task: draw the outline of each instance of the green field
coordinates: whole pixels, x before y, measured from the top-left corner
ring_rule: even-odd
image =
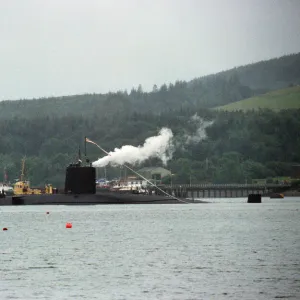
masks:
[[[248,110],[269,109],[275,110],[292,109],[300,109],[300,86],[292,87],[280,90],[274,91],[258,96],[246,99],[226,105],[214,108],[218,110],[231,111],[244,110],[244,111]]]

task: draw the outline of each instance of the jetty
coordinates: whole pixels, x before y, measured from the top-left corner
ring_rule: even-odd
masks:
[[[251,184],[183,184],[163,185],[159,185],[160,189],[161,189],[171,195],[178,197],[193,199],[210,198],[231,198],[248,197],[249,194],[259,194],[263,196],[269,196],[270,194],[283,192],[291,188],[291,184],[285,183],[287,184],[267,184],[263,185]],[[154,192],[159,194],[159,192],[153,188]]]

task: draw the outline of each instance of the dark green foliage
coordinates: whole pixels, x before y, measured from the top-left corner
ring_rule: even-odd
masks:
[[[212,182],[220,183],[241,182],[249,182],[254,178],[264,178],[278,176],[290,176],[290,165],[300,161],[300,110],[289,110],[278,113],[270,111],[246,112],[213,112],[199,109],[198,114],[207,119],[213,119],[214,123],[207,130],[207,139],[199,143],[185,144],[185,135],[191,135],[195,133],[198,125],[189,121],[192,115],[189,110],[182,109],[178,112],[171,112],[158,115],[150,113],[146,114],[136,113],[107,117],[104,122],[94,113],[91,118],[83,117],[54,117],[27,119],[0,120],[0,132],[1,136],[0,153],[0,169],[6,167],[10,180],[15,179],[19,174],[21,159],[25,154],[27,158],[27,175],[35,185],[41,185],[47,182],[62,184],[64,177],[64,170],[68,163],[76,160],[79,144],[83,155],[83,139],[85,135],[94,140],[106,149],[110,151],[125,144],[141,145],[147,137],[157,134],[160,128],[164,126],[171,128],[175,136],[176,149],[173,159],[167,167],[173,172],[172,181],[181,183]],[[88,155],[93,160],[103,156],[95,146],[88,144]],[[108,168],[107,173],[110,178],[121,176],[119,168]],[[162,165],[158,159],[150,159],[143,164],[147,166]]]
[[[173,84],[152,87],[153,91],[149,93],[143,91],[142,86],[127,92],[110,93],[103,95],[89,94],[55,98],[0,102],[0,170],[6,169],[11,181],[19,176],[21,157],[27,156],[27,176],[34,184],[41,185],[47,182],[62,184],[64,177],[64,170],[67,164],[77,159],[77,154],[79,143],[83,154],[83,136],[88,136],[109,151],[126,144],[137,145],[143,144],[146,138],[157,134],[163,126],[171,128],[175,136],[176,149],[173,160],[167,166],[174,174],[168,181],[184,183],[207,182],[247,182],[254,178],[261,178],[289,175],[291,163],[300,162],[300,110],[290,110],[275,112],[263,110],[255,112],[218,112],[208,108],[222,105],[250,97],[269,90],[300,84],[300,53],[243,67],[196,79],[190,82],[178,81]],[[214,120],[213,125],[207,129],[208,138],[201,142],[188,145],[184,143],[186,134],[191,135],[196,132],[196,125],[189,120],[195,113],[206,120]],[[88,153],[91,159],[95,160],[103,155],[95,146],[88,144]],[[106,168],[109,178],[118,177],[125,172],[117,168]],[[156,159],[150,159],[143,164],[147,166],[162,164]]]

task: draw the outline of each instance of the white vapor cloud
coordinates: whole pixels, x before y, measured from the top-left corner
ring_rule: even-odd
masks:
[[[109,164],[113,166],[122,165],[126,163],[133,164],[141,163],[151,157],[156,157],[160,159],[165,165],[168,160],[172,158],[173,148],[172,140],[173,136],[172,131],[168,128],[162,128],[157,136],[150,137],[146,139],[143,145],[137,147],[130,145],[125,145],[120,148],[116,148],[106,156],[97,160],[98,161],[93,162],[93,167],[103,167]]]
[[[197,113],[191,117],[190,122],[192,122],[196,124],[197,125],[197,129],[195,133],[192,135],[185,134],[185,144],[198,143],[203,140],[206,139],[207,135],[206,132],[206,128],[212,125],[213,123],[213,121],[207,121],[198,116]]]

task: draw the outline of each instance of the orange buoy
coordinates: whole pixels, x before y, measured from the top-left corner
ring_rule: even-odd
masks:
[[[66,223],[66,228],[72,228],[72,223]]]
[[[4,226],[3,231],[7,231],[9,229],[5,227]]]

